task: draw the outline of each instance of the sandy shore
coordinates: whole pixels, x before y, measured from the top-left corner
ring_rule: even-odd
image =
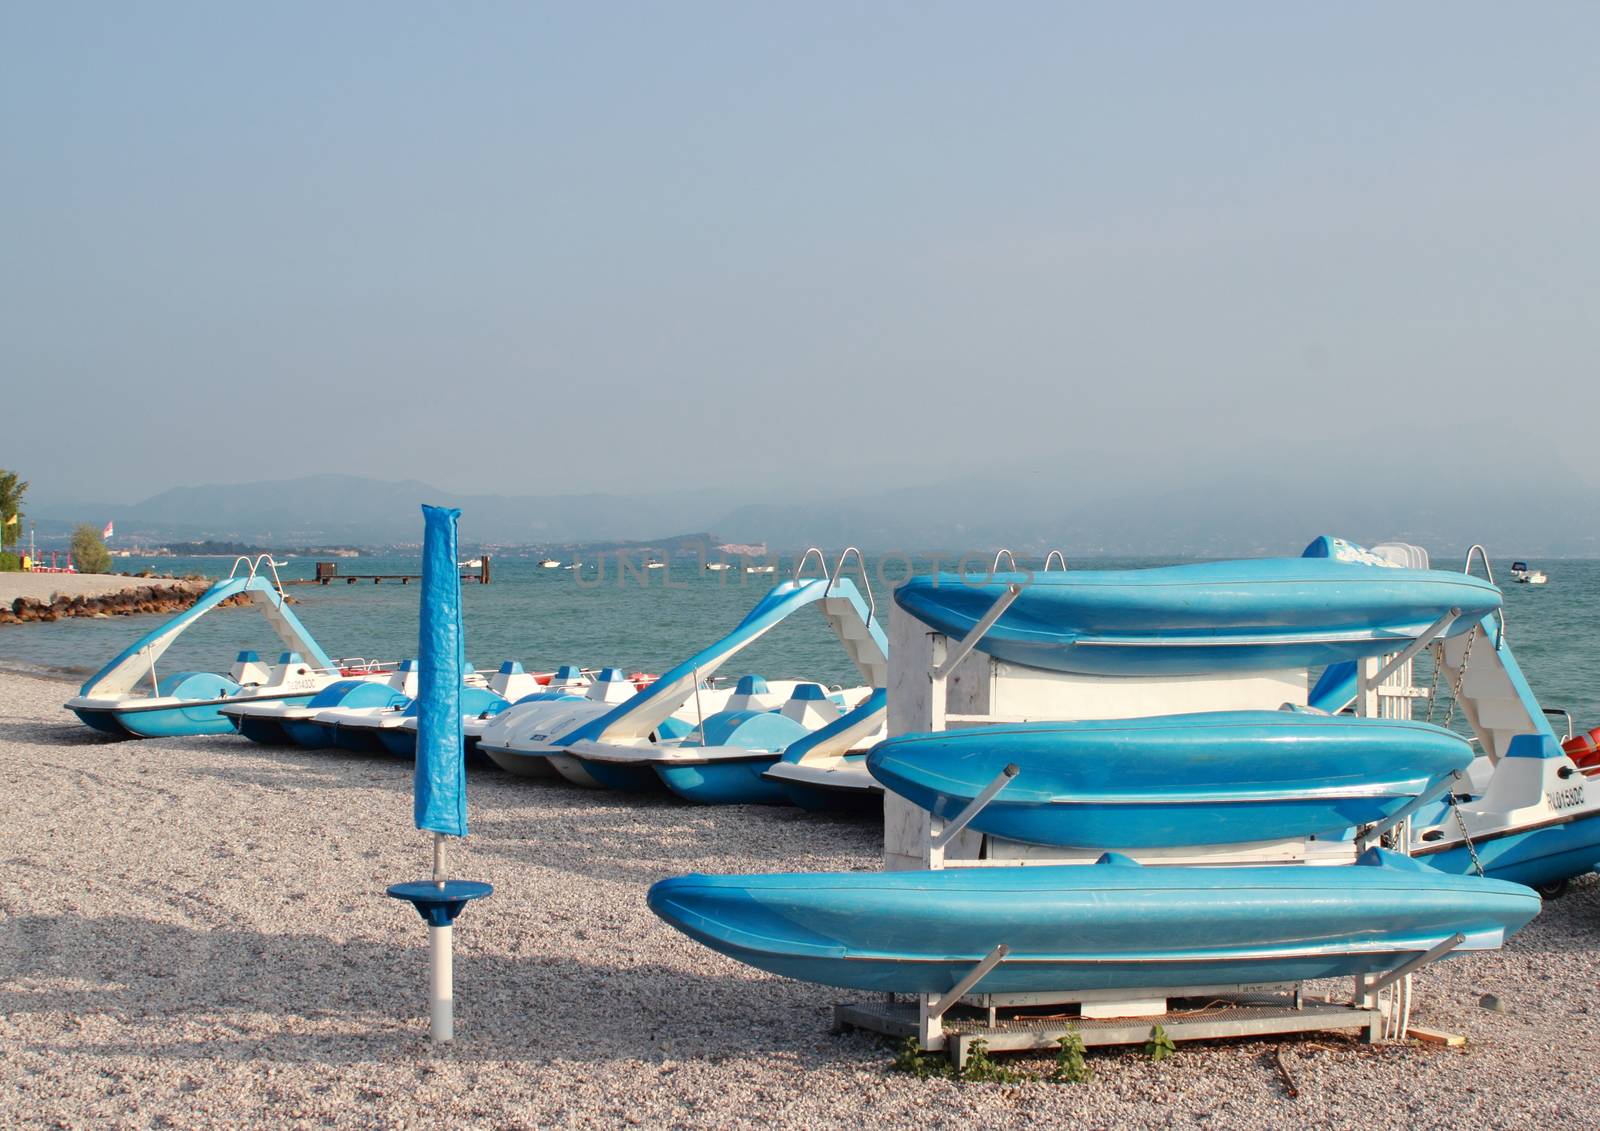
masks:
[[[268,750],[231,738],[103,742],[60,710],[65,684],[0,674],[0,774],[4,790],[5,863],[0,895],[0,1125],[97,1126],[333,1125],[386,1126],[789,1125],[958,1127],[1177,1126],[1519,1127],[1593,1125],[1600,1107],[1600,884],[1586,878],[1502,952],[1453,960],[1418,977],[1417,1021],[1469,1035],[1462,1051],[1408,1043],[1373,1048],[1331,1034],[1282,1045],[1300,1094],[1290,1099],[1279,1075],[1274,1041],[1188,1045],[1162,1065],[1124,1051],[1091,1053],[1092,1084],[958,1085],[890,1074],[888,1048],[866,1035],[830,1036],[829,1005],[843,993],[765,976],[699,947],[655,920],[642,901],[649,881],[682,871],[875,868],[880,834],[874,823],[816,818],[791,809],[703,808],[473,774],[473,830],[455,874],[493,882],[497,894],[467,912],[457,929],[458,1044],[437,1053],[425,1042],[425,928],[411,910],[382,896],[387,883],[425,876],[426,844],[410,826],[410,765],[378,758]],[[1508,1013],[1479,1008],[1483,993],[1499,995]]]
[[[47,602],[55,595],[70,597],[80,596],[97,597],[153,585],[179,585],[183,583],[167,580],[142,578],[113,574],[77,574],[18,572],[0,572],[0,604],[10,605],[18,596]],[[203,588],[206,583],[199,583],[198,587]]]

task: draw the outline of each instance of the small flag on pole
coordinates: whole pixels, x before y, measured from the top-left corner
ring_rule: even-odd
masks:
[[[104,528],[102,535],[102,539],[108,539],[114,536],[114,522],[108,521]]]
[[[13,513],[10,517],[6,519],[3,525],[6,526],[10,526],[18,524],[19,520],[19,514]]]

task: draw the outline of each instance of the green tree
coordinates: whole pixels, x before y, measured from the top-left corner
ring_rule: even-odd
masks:
[[[93,525],[84,524],[77,527],[71,539],[71,552],[74,563],[78,571],[84,573],[110,573],[112,558],[99,532]]]
[[[0,469],[0,549],[8,549],[16,546],[19,542],[23,526],[21,508],[29,483],[21,480],[16,472]]]

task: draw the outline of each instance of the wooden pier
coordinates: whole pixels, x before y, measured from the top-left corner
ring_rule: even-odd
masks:
[[[421,574],[347,574],[339,572],[337,562],[316,562],[314,577],[309,579],[296,579],[285,584],[319,584],[325,586],[341,581],[347,584],[369,581],[375,584],[387,581],[396,581],[403,585],[413,580],[421,580]],[[488,585],[491,580],[491,556],[486,554],[477,560],[481,563],[475,568],[460,574],[460,579]]]

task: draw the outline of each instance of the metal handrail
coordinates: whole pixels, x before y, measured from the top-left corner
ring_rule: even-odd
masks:
[[[1062,551],[1058,549],[1052,549],[1046,557],[1043,572],[1048,572],[1050,569],[1050,565],[1053,560],[1060,562],[1060,567],[1062,571],[1067,571],[1068,567],[1067,562]]]
[[[275,589],[279,596],[283,596],[282,584],[277,571],[277,564],[270,553],[264,553],[252,559],[245,555],[237,556],[233,561],[227,580],[236,578],[240,563],[245,563],[248,569],[247,580],[252,580],[261,571],[263,562],[271,573]]]
[[[816,556],[823,573],[821,580],[829,580],[827,563],[823,551],[818,547],[813,546],[806,550],[797,564],[792,577],[792,581],[797,582],[802,579],[802,574],[806,564],[810,559],[812,555]]]
[[[1466,557],[1463,572],[1470,575],[1473,558],[1475,554],[1479,556],[1483,562],[1487,578],[1491,583],[1495,583],[1492,567],[1487,551],[1482,544],[1475,544],[1469,548]]]
[[[849,546],[842,551],[834,567],[833,573],[825,593],[830,593],[842,576],[842,569],[849,554],[855,554],[869,607],[869,612],[865,623],[870,627],[875,616],[875,598],[862,552],[856,546]]]
[[[1566,721],[1566,731],[1565,740],[1570,740],[1574,734],[1574,726],[1572,717],[1569,711],[1563,708],[1546,708],[1541,709],[1544,716],[1562,716]]]
[[[1463,569],[1464,574],[1470,575],[1474,554],[1478,555],[1483,563],[1487,579],[1492,584],[1497,585],[1493,574],[1492,565],[1486,550],[1482,544],[1473,544],[1467,552]],[[1498,631],[1494,647],[1498,651],[1503,642],[1505,634],[1505,615],[1503,606],[1495,610],[1498,626]]]
[[[990,573],[992,575],[999,572],[999,568],[1002,557],[1009,558],[1011,565],[1011,572],[1019,572],[1014,554],[1009,548],[1002,548],[996,551]]]
[[[284,596],[281,580],[277,572],[277,563],[270,554],[260,555],[252,569],[252,577],[257,572],[262,561],[265,561],[267,568],[271,571],[274,587],[281,600]]]

